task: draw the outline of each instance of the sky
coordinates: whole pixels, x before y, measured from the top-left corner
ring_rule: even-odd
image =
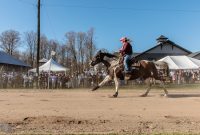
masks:
[[[90,28],[94,28],[95,43],[98,49],[105,48],[111,52],[120,50],[121,45],[119,39],[124,36],[126,36],[132,40],[132,43],[134,52],[142,52],[156,45],[156,40],[160,35],[164,35],[172,41],[186,49],[195,52],[200,51],[200,0],[41,0],[41,34],[46,35],[48,39],[53,39],[62,43],[66,43],[65,33],[70,31],[81,32],[87,32]],[[0,33],[7,30],[13,29],[19,31],[22,37],[26,31],[37,31],[37,0],[0,0]]]

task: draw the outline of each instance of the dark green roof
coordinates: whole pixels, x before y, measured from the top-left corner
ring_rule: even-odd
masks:
[[[22,61],[20,60],[19,60],[12,56],[2,51],[0,51],[0,64],[3,64],[14,65],[26,67],[31,67]]]

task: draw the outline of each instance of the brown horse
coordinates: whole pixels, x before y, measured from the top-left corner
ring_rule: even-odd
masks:
[[[139,78],[145,80],[149,79],[148,83],[148,87],[145,93],[140,96],[144,96],[143,97],[147,96],[151,88],[152,83],[150,82],[151,78],[154,78],[155,80],[159,80],[161,85],[162,85],[165,93],[165,96],[167,96],[168,92],[164,86],[164,78],[168,77],[169,73],[169,69],[167,63],[163,62],[152,62],[144,60],[139,61],[135,64],[132,65],[134,68],[128,78],[129,79],[125,78],[124,71],[123,73],[124,68],[123,64],[121,64],[120,59],[116,56],[112,54],[103,52],[101,52],[101,50],[97,52],[97,53],[93,58],[90,64],[92,65],[90,66],[94,66],[99,63],[103,63],[107,68],[107,71],[108,73],[104,80],[91,90],[93,91],[101,87],[106,83],[114,79],[116,91],[113,97],[117,97],[118,96],[119,80],[125,80],[123,79],[130,80],[134,80]],[[110,59],[106,61],[106,57]],[[160,69],[157,68],[159,67]]]

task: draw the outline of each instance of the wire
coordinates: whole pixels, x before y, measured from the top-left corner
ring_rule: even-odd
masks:
[[[55,30],[54,30],[50,17],[49,17],[49,14],[48,14],[47,10],[45,10],[45,8],[43,8],[45,10],[44,12],[46,13],[48,21],[51,28],[50,28],[53,34],[55,39],[57,39],[56,37],[57,37],[55,33]],[[44,6],[43,6],[44,7]],[[45,11],[46,11],[46,12]]]
[[[147,9],[148,8],[144,9],[141,9],[143,8],[139,9],[130,7],[114,7],[98,6],[91,6],[75,5],[62,5],[54,4],[56,5],[48,4],[41,4],[41,6],[44,5],[42,6],[51,7],[59,7],[74,8],[90,9],[99,9],[114,10],[129,10],[139,12],[177,12],[192,13],[200,13],[200,10],[196,10],[194,9],[190,10],[189,8],[189,10],[183,9],[149,9],[151,8]],[[37,4],[31,2],[26,0],[17,0],[19,1],[33,6],[37,6]]]
[[[140,9],[128,7],[113,7],[97,6],[91,6],[75,5],[57,5],[45,4],[46,7],[63,7],[72,8],[76,8],[91,9],[100,9],[115,10],[129,10],[143,12],[147,12],[151,11],[152,12],[187,12],[196,13],[200,13],[200,10],[193,10],[177,9]]]
[[[36,6],[38,5],[29,1],[23,0],[17,0],[19,1],[26,4],[34,6]]]

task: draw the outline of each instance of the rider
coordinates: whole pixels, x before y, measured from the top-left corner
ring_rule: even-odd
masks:
[[[130,44],[130,40],[126,37],[122,37],[120,40],[122,44],[122,48],[119,50],[120,54],[124,57],[124,59],[125,73],[130,73],[131,71],[131,69],[129,63],[130,60],[133,52],[132,49],[132,45]]]

